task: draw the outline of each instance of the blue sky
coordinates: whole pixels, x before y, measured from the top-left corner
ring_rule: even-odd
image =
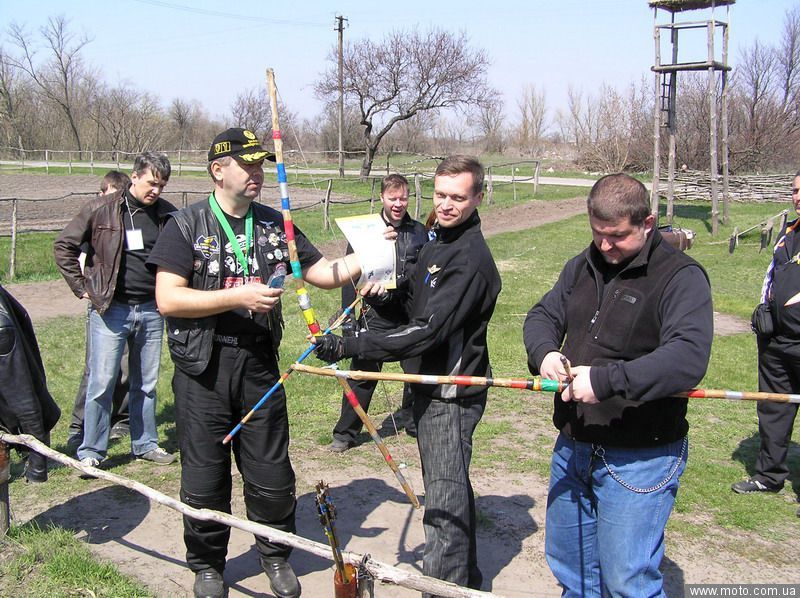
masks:
[[[654,56],[652,32],[653,12],[644,0],[496,0],[487,3],[462,0],[383,2],[306,0],[277,2],[267,0],[228,4],[207,0],[0,0],[0,43],[6,45],[7,24],[16,22],[35,32],[51,16],[65,14],[76,32],[84,31],[94,40],[85,48],[84,57],[111,85],[123,81],[159,95],[165,105],[174,97],[198,100],[210,115],[225,117],[237,92],[263,85],[265,68],[274,68],[281,97],[290,109],[307,118],[321,111],[312,89],[336,40],[334,18],[338,13],[348,18],[345,39],[379,38],[389,30],[434,27],[466,32],[474,46],[485,48],[492,62],[490,83],[503,92],[509,117],[516,117],[516,101],[525,86],[533,83],[545,90],[551,111],[564,105],[569,84],[590,93],[604,83],[621,87],[649,75]],[[730,62],[735,67],[741,49],[757,39],[771,44],[780,38],[785,11],[799,4],[797,0],[740,0],[730,8]],[[686,12],[680,20],[706,20],[707,11]],[[697,38],[694,48],[704,57],[705,40]],[[725,8],[716,10],[717,17],[726,20]],[[660,22],[668,17],[660,10]]]

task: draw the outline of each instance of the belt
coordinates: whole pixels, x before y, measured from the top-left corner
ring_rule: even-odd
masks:
[[[213,334],[213,342],[224,346],[237,347],[251,347],[264,344],[270,338],[265,335],[227,335]]]

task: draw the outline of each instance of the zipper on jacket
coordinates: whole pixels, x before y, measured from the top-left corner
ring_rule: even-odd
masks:
[[[596,310],[593,316],[590,321],[587,332],[591,332],[593,326],[599,315],[599,310],[600,309]]]
[[[607,312],[609,309],[613,309],[613,306],[616,301],[621,293],[621,289],[616,288],[609,299]],[[598,308],[591,320],[589,328],[590,333],[594,325],[597,320],[600,313],[600,309]],[[597,341],[598,335],[593,335],[593,340]]]

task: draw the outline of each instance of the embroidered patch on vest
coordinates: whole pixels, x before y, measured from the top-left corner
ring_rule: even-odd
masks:
[[[219,254],[219,242],[216,236],[212,235],[207,237],[202,236],[198,237],[194,244],[193,248],[201,253],[206,259],[210,258],[212,254]]]

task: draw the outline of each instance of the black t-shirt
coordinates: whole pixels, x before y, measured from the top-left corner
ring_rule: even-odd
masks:
[[[126,201],[121,205],[123,225],[125,230],[120,264],[114,296],[114,300],[124,303],[135,304],[153,300],[155,296],[155,273],[146,267],[146,261],[157,240],[159,233],[158,211],[156,203],[144,206],[126,189],[125,196]]]
[[[210,273],[216,267],[221,274],[221,288],[233,288],[249,282],[263,282],[252,248],[254,244],[264,247],[267,261],[283,261],[286,265],[287,272],[291,272],[286,244],[285,233],[276,227],[276,232],[265,235],[259,232],[256,225],[250,248],[246,248],[245,218],[236,218],[223,212],[227,219],[243,253],[247,259],[250,277],[245,281],[243,269],[237,258],[227,237],[220,227],[220,250],[218,259],[211,259],[208,266]],[[174,220],[170,218],[148,260],[148,264],[156,266],[190,280],[194,272],[196,258],[192,244],[184,238]],[[262,313],[249,314],[246,309],[236,309],[221,313],[217,316],[216,333],[227,335],[268,335],[267,317]],[[301,266],[304,269],[316,263],[323,255],[295,226],[295,241]]]

